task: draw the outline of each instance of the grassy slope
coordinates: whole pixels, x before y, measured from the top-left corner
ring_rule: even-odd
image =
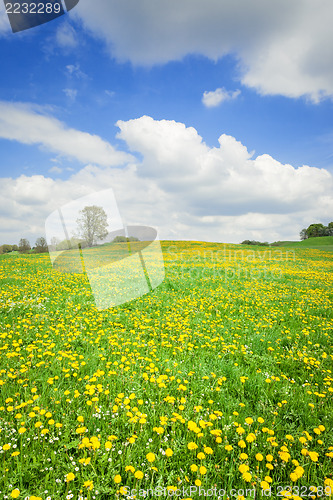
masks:
[[[300,241],[279,241],[277,246],[289,247],[302,248],[308,248],[328,250],[333,251],[333,236],[326,236],[324,237],[314,238],[310,238],[306,240]]]
[[[262,498],[260,486],[269,477],[274,499],[282,486],[291,484],[290,476],[297,460],[303,468],[297,486],[322,486],[331,476],[332,413],[331,398],[332,362],[331,334],[333,326],[332,297],[332,259],[324,252],[295,250],[295,260],[286,250],[193,242],[162,242],[166,276],[164,282],[152,292],[126,304],[100,311],[95,308],[87,280],[80,274],[59,273],[52,269],[47,255],[0,256],[0,321],[1,377],[0,408],[1,446],[7,445],[1,458],[7,470],[0,478],[0,491],[9,497],[14,486],[21,490],[20,498],[37,495],[45,500],[45,489],[53,500],[66,499],[69,488],[77,499],[81,490],[91,499],[84,482],[92,480],[100,500],[116,498],[115,474],[122,476],[122,485],[147,488],[161,484],[167,486],[192,483],[199,478],[205,488],[215,484],[228,490],[255,486],[258,498]],[[79,448],[84,437],[99,436],[100,449]],[[139,481],[125,466],[132,466],[145,475]],[[257,454],[272,455],[271,470]],[[246,481],[243,476],[244,465],[250,468],[252,484]],[[66,485],[64,477],[71,471],[76,480]],[[207,469],[204,474],[190,468],[192,464]],[[147,462],[146,453],[154,453],[155,463]],[[81,459],[92,458],[91,463],[83,467]],[[76,418],[83,416],[85,433]],[[172,458],[160,451],[172,448]],[[290,453],[280,455],[286,442]],[[15,445],[21,454],[11,456]],[[204,459],[197,456],[205,450]]]

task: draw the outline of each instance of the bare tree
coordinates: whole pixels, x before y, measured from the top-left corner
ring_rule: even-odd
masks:
[[[108,224],[107,219],[107,215],[103,208],[94,205],[84,207],[84,209],[80,211],[80,216],[77,220],[78,230],[79,235],[86,243],[88,247],[92,246],[97,243],[98,240],[101,240],[106,237],[108,233],[107,230]]]
[[[301,230],[300,235],[300,239],[303,240],[307,239],[308,237],[307,232],[307,228],[306,230],[305,228]]]
[[[24,238],[21,238],[19,242],[19,252],[22,253],[28,253],[31,248],[30,244],[28,240]]]
[[[48,248],[46,240],[44,237],[41,237],[37,239],[35,245],[35,252],[38,253],[43,253],[48,251]]]

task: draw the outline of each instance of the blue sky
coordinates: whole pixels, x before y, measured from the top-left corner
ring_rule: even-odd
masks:
[[[296,0],[294,4],[272,1],[270,11],[257,0],[250,5],[243,0],[239,2],[239,11],[222,0],[170,2],[148,0],[140,6],[128,0],[121,5],[114,0],[82,0],[71,13],[41,26],[19,33],[12,34],[3,7],[0,14],[0,52],[2,72],[0,83],[0,175],[2,179],[0,191],[1,242],[17,243],[20,237],[36,238],[43,234],[45,218],[54,209],[84,193],[112,187],[127,223],[157,226],[161,239],[188,239],[239,242],[246,238],[273,241],[279,239],[297,239],[300,229],[315,221],[327,223],[333,219],[333,124],[333,39],[328,19],[333,10],[330,2],[319,0],[316,5]]]

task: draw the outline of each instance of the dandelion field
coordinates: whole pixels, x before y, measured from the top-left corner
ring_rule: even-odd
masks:
[[[259,499],[269,490],[272,498],[316,498],[333,496],[333,439],[332,410],[333,253],[311,249],[278,249],[194,242],[162,242],[166,278],[160,287],[136,300],[111,309],[97,311],[86,277],[79,274],[65,274],[52,269],[48,255],[0,255],[0,351],[0,461],[1,465],[0,498],[18,498],[35,500],[131,498],[130,489],[146,490],[160,486],[167,489],[168,497],[176,496],[176,489],[193,485],[203,488],[254,489]],[[221,498],[254,498],[240,492],[235,497],[227,493]],[[199,498],[198,493],[177,498]]]

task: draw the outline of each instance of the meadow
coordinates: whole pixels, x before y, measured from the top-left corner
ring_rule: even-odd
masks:
[[[214,488],[221,493],[205,497],[242,500],[252,498],[327,498],[333,494],[333,441],[332,408],[333,254],[328,251],[302,248],[269,248],[211,243],[164,241],[162,245],[166,276],[164,282],[153,291],[129,303],[101,311],[96,309],[87,278],[81,274],[68,274],[52,269],[48,255],[0,255],[0,262],[0,390],[0,462],[2,469],[0,480],[0,498],[14,498],[34,500],[152,498],[153,490],[160,492],[159,498],[198,499]]]

